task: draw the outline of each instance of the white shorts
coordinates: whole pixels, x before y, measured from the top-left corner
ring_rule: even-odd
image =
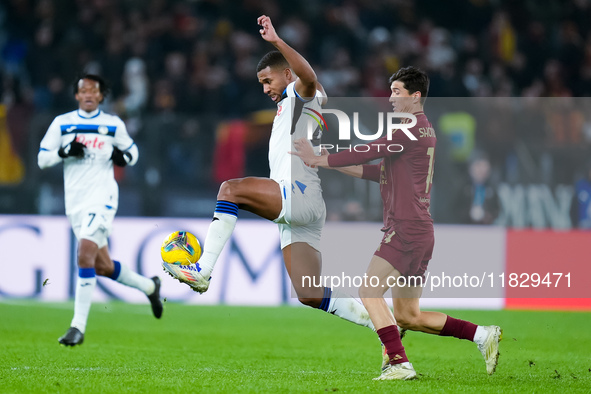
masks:
[[[307,243],[315,249],[320,251],[320,242],[322,230],[326,217],[326,209],[322,194],[320,189],[313,189],[309,187],[302,192],[298,187],[294,187],[285,180],[278,181],[280,187],[282,199],[282,209],[279,217],[273,221],[278,224],[282,249],[291,244],[297,242],[303,242]]]
[[[117,210],[113,208],[110,209],[103,205],[101,206],[88,207],[73,214],[68,215],[68,219],[72,227],[74,233],[78,241],[82,239],[86,239],[96,243],[99,249],[107,245],[109,236],[112,230],[112,224]]]

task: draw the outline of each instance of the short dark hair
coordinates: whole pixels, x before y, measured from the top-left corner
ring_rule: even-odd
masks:
[[[84,74],[80,74],[76,79],[73,84],[73,88],[74,94],[78,94],[78,85],[80,80],[87,79],[95,81],[99,83],[99,89],[104,99],[110,93],[110,89],[108,85],[105,80],[101,77],[97,75],[93,74],[86,73]]]
[[[389,82],[391,84],[395,81],[399,81],[403,83],[404,88],[410,92],[411,94],[417,91],[421,92],[421,104],[424,104],[428,94],[429,86],[429,76],[422,70],[412,66],[408,66],[400,69],[390,77]]]
[[[281,68],[283,69],[291,67],[283,55],[278,51],[271,51],[263,56],[263,57],[258,63],[256,71],[257,73],[266,68],[269,67],[272,69]]]

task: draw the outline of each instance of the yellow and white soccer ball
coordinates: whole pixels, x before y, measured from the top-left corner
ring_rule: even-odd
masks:
[[[167,236],[161,247],[161,256],[163,261],[170,264],[183,265],[195,264],[201,256],[202,252],[202,248],[200,243],[196,237],[192,233],[185,231],[175,231]]]

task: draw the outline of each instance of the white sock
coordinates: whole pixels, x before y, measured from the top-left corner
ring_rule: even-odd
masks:
[[[114,274],[120,269],[118,277],[110,277],[120,283],[140,290],[147,295],[149,295],[153,293],[155,289],[155,285],[153,280],[149,278],[143,276],[131,270],[125,265],[121,264],[117,261],[114,261],[115,266],[115,270]]]
[[[231,236],[236,224],[237,218],[237,205],[223,201],[218,201],[212,222],[209,227],[205,240],[203,253],[198,263],[201,268],[201,274],[206,278],[210,277],[218,258],[222,251],[224,246]]]
[[[86,271],[82,278],[79,273],[76,286],[75,297],[74,316],[71,323],[71,327],[75,327],[83,333],[85,332],[87,321],[92,300],[93,291],[96,285],[96,278],[94,268],[80,269],[82,270],[93,270],[91,271]]]
[[[480,345],[484,344],[485,341],[488,335],[488,332],[481,326],[477,326],[477,327],[473,340],[476,344]]]
[[[367,327],[375,331],[375,329],[367,311],[361,302],[358,301],[349,295],[341,294],[337,291],[333,291],[330,295],[330,301],[326,311],[356,324]],[[331,290],[325,287],[325,298],[327,294],[327,290]]]

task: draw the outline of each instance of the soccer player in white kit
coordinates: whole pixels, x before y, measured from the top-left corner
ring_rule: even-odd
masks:
[[[109,90],[100,76],[86,74],[74,83],[75,97],[79,104],[79,109],[58,116],[53,120],[40,144],[38,163],[41,170],[63,162],[64,170],[65,208],[67,216],[78,242],[78,278],[76,287],[74,316],[70,327],[64,335],[58,339],[59,343],[66,346],[82,345],[93,292],[96,282],[96,275],[106,276],[121,283],[141,290],[148,296],[155,318],[161,318],[163,308],[160,298],[160,281],[158,277],[149,278],[139,275],[117,261],[111,260],[107,244],[118,205],[118,186],[114,177],[113,165],[135,165],[138,159],[138,148],[128,134],[124,123],[119,117],[105,113],[98,108]]]
[[[176,265],[163,263],[164,269],[175,278],[200,293],[207,291],[214,266],[236,223],[239,209],[247,210],[278,224],[285,266],[301,303],[334,314],[357,324],[373,328],[369,315],[361,303],[350,297],[340,297],[327,287],[305,287],[302,280],[304,276],[319,278],[321,273],[321,254],[319,250],[320,237],[326,214],[320,183],[316,168],[307,167],[302,161],[294,160],[288,152],[293,150],[293,140],[307,137],[307,117],[303,115],[304,111],[319,111],[325,95],[313,69],[301,55],[279,38],[268,16],[260,16],[258,21],[262,38],[275,46],[278,51],[270,52],[262,58],[257,67],[257,77],[264,91],[277,105],[277,113],[273,123],[269,147],[270,178],[248,177],[226,181],[220,187],[213,219],[205,239],[203,255],[196,265]],[[319,154],[319,134],[315,133],[314,143]]]

